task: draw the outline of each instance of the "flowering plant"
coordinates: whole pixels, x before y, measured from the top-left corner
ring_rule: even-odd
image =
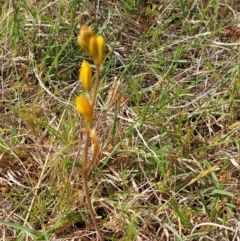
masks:
[[[87,93],[87,95],[82,94],[76,98],[76,107],[78,112],[84,117],[86,124],[85,131],[86,139],[82,169],[83,186],[85,192],[87,205],[98,236],[101,241],[104,240],[96,219],[94,210],[92,205],[91,198],[88,187],[88,171],[93,165],[97,157],[100,147],[99,149],[98,137],[96,131],[92,126],[94,107],[97,95],[101,72],[101,65],[103,64],[105,52],[105,44],[103,36],[96,36],[94,32],[89,26],[83,25],[77,38],[77,41],[81,48],[92,57],[94,64],[96,67],[96,74],[95,83],[94,87],[93,94],[91,94],[92,86],[92,71],[89,62],[84,59],[80,68],[79,75],[79,79]],[[88,154],[90,141],[92,141],[93,147],[93,154],[91,159],[89,160]]]

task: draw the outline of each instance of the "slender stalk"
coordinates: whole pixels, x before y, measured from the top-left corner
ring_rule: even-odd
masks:
[[[96,76],[94,90],[92,103],[92,107],[95,105],[96,99],[98,91],[98,90],[100,79],[101,72],[100,67],[99,65],[96,65]]]
[[[88,186],[88,172],[91,167],[91,162],[89,165],[88,160],[88,154],[90,138],[90,123],[88,123],[86,129],[86,140],[84,152],[84,158],[82,168],[82,172],[83,186],[85,193],[86,197],[86,201],[91,217],[92,220],[98,237],[100,241],[104,241],[104,239],[100,229],[97,222],[94,210],[92,204]]]

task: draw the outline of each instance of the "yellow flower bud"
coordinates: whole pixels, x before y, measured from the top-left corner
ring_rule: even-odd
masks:
[[[105,44],[103,36],[99,35],[101,36],[93,37],[91,37],[89,43],[89,51],[91,56],[94,60],[96,65],[101,65],[103,62],[104,58]]]
[[[105,56],[105,44],[103,36],[102,37],[101,35],[97,37],[98,53],[98,58],[99,64],[102,64]]]
[[[82,84],[86,90],[90,91],[92,86],[92,71],[90,67],[90,64],[85,60],[83,60],[80,70],[79,77]]]
[[[89,27],[85,25],[83,25],[80,30],[79,34],[77,38],[77,42],[83,50],[87,52],[87,53],[91,53],[89,51],[89,43],[91,38],[95,36],[95,34],[93,30]]]
[[[91,122],[92,121],[93,115],[92,107],[88,99],[87,99],[82,95],[80,95],[80,96],[76,98],[76,107],[78,112],[84,116],[84,117],[87,122]]]

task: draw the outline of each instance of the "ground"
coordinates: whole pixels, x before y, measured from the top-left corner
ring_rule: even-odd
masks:
[[[83,191],[81,173],[84,143],[83,118],[77,113],[74,100],[83,90],[78,78],[79,67],[83,59],[90,59],[77,44],[76,38],[83,22],[93,28],[96,33],[104,36],[106,43],[106,59],[102,68],[101,81],[94,118],[94,123],[100,140],[101,148],[98,161],[89,173],[89,187],[98,223],[106,240],[164,240],[240,240],[239,222],[240,216],[239,174],[240,170],[240,113],[239,109],[240,89],[240,0],[213,0],[185,1],[181,0],[145,1],[136,0],[104,1],[57,0],[53,1],[9,0],[1,3],[0,44],[1,63],[0,76],[1,80],[0,125],[0,234],[2,240],[97,240]]]

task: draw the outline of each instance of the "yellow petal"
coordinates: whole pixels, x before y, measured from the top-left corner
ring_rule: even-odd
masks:
[[[90,64],[85,60],[83,60],[80,70],[80,75],[79,73],[80,80],[85,89],[89,91],[90,89],[91,91],[92,83],[92,71],[90,67]]]
[[[101,36],[98,36],[96,40],[97,40],[98,54],[98,64],[100,64],[101,65],[104,59],[105,49],[105,44],[103,36],[99,35]]]
[[[93,38],[92,36],[89,42],[89,51],[91,56],[95,61],[96,57],[97,59],[98,53],[97,38],[94,36]]]
[[[89,52],[89,42],[91,38],[91,37],[95,36],[94,31],[89,27],[85,25],[83,25],[80,30],[79,34],[77,38],[77,42],[83,50],[87,52],[88,54]]]
[[[91,122],[93,117],[93,114],[91,104],[90,104],[88,99],[87,99],[82,95],[80,95],[80,96],[76,98],[76,107],[78,112],[83,115],[85,119],[87,122]]]
[[[97,37],[93,36],[93,38],[92,36],[89,42],[89,51],[92,58],[93,58],[96,65],[101,65],[104,59],[104,55],[105,45],[104,39],[101,35]]]

